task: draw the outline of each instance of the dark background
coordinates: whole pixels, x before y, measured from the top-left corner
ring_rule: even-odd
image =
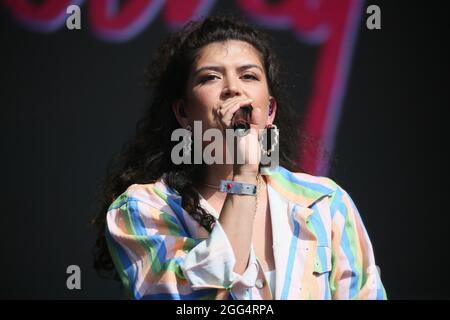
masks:
[[[98,209],[94,196],[97,184],[104,175],[108,161],[133,132],[136,123],[144,109],[145,95],[143,71],[160,40],[170,31],[160,16],[140,35],[125,43],[108,43],[95,37],[82,17],[82,31],[68,31],[65,27],[48,34],[29,31],[16,22],[0,3],[0,30],[1,178],[1,273],[0,298],[64,298],[122,298],[118,282],[100,279],[93,270],[91,252],[95,234],[87,225]],[[350,193],[360,211],[372,241],[385,288],[390,299],[450,298],[450,280],[447,274],[450,255],[448,234],[450,230],[447,184],[448,168],[445,109],[449,107],[449,51],[447,47],[449,20],[445,13],[443,1],[420,2],[402,1],[367,1],[365,5],[378,4],[382,11],[382,30],[370,31],[365,26],[365,14],[361,22],[348,81],[334,155],[335,161],[329,175]],[[301,43],[288,31],[265,30],[276,39],[275,48],[290,73],[287,81],[293,85],[292,95],[301,113],[307,100],[317,48]],[[72,264],[79,265],[82,271],[82,289],[70,291],[66,287],[66,267]],[[237,12],[233,1],[217,1],[212,12]]]

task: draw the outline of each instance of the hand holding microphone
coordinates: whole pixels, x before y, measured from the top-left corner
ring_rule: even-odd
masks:
[[[232,127],[237,135],[242,137],[248,134],[250,128],[251,118],[251,113],[253,109],[252,105],[251,104],[240,107],[234,114],[232,120]]]
[[[239,130],[241,134],[237,134],[241,136],[248,134],[247,130],[250,129],[252,121],[252,113],[255,108],[260,109],[252,105],[254,100],[250,98],[235,97],[230,99],[222,104],[216,109],[218,117],[219,125],[223,129],[228,129]],[[254,125],[258,126],[259,122],[258,123],[254,123]]]
[[[235,148],[236,152],[235,155],[239,155],[242,162],[234,162],[236,172],[252,172],[256,174],[258,170],[261,153],[259,142],[259,125],[262,119],[261,109],[252,105],[254,99],[249,99],[241,97],[234,97],[220,106],[217,110],[218,118],[220,126],[224,129],[234,129],[237,137],[238,137],[236,146],[229,146],[229,148]]]

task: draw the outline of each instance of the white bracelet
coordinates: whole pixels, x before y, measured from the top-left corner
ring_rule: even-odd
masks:
[[[228,193],[246,195],[250,195],[255,196],[257,191],[257,186],[254,184],[243,183],[234,181],[226,180],[221,180],[220,186],[219,187],[219,191]]]

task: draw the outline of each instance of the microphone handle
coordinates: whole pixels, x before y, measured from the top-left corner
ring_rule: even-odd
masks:
[[[239,130],[239,134],[237,135],[245,135],[249,132],[246,130],[250,129],[251,113],[251,112],[253,108],[251,105],[245,105],[247,106],[243,106],[238,110],[234,113],[232,120],[233,125],[232,126],[235,131]]]

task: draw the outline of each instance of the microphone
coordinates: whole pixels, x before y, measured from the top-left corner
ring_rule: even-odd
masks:
[[[241,137],[247,135],[249,131],[250,127],[251,117],[251,112],[253,108],[251,105],[245,105],[238,109],[234,114],[232,120],[232,125],[233,129],[237,135]]]

